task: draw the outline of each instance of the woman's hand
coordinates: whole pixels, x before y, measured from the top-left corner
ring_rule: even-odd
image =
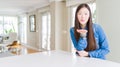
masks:
[[[80,33],[87,33],[87,30],[85,29],[77,29],[77,32]]]
[[[82,37],[86,37],[86,35],[88,31],[84,29],[77,29],[77,32],[80,33],[81,38]]]
[[[85,50],[81,51],[77,51],[80,57],[88,57],[89,56],[87,51],[83,51]]]

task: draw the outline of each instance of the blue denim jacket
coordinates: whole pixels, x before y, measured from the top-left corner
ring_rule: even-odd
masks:
[[[94,23],[93,25],[94,35],[97,45],[97,49],[93,51],[90,51],[88,52],[90,57],[98,58],[103,59],[105,59],[105,55],[109,53],[109,48],[107,39],[105,34],[103,30],[100,25]],[[85,38],[79,38],[78,43],[76,40],[74,34],[74,29],[73,26],[70,30],[71,39],[76,50],[81,51],[79,50],[84,50],[87,46],[87,39]]]

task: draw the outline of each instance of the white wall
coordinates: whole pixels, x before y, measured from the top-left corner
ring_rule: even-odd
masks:
[[[36,28],[36,31],[37,32],[30,32],[30,28],[29,17],[31,15],[36,15],[36,26],[37,28],[37,24],[38,20],[37,18],[38,14],[37,16],[37,11],[31,11],[33,12],[29,12],[27,15],[27,20],[28,18],[27,24],[27,28],[28,26],[27,31],[27,45],[33,47],[34,48],[38,48],[39,45],[37,45],[38,41],[37,39],[38,35],[35,35],[38,33]]]
[[[67,17],[67,13],[66,2],[62,1],[54,1],[50,3],[47,7],[48,7],[47,10],[48,11],[50,11],[51,15],[51,37],[50,41],[51,45],[50,48],[51,46],[51,50],[63,50],[68,51],[68,46],[67,42],[68,44],[67,39],[68,41],[67,37],[68,39],[67,32],[67,19],[66,21]],[[41,32],[41,18],[40,20],[41,16],[41,12],[42,12],[46,11],[46,9],[46,7],[42,7],[44,8],[35,9],[37,10],[28,13],[28,17],[29,19],[29,15],[35,14],[36,16],[36,25],[37,29],[36,27],[37,32],[30,32],[28,28],[28,30],[27,35],[28,33],[27,37],[28,41],[27,41],[29,46],[31,46],[35,48],[40,49],[42,44],[41,35],[42,37]],[[27,22],[29,23],[29,21]],[[29,24],[28,25],[29,28]]]
[[[103,27],[106,34],[108,38],[109,42],[110,49],[110,53],[108,54],[107,59],[110,60],[118,62],[120,62],[120,51],[119,53],[120,49],[120,29],[119,31],[120,27],[120,7],[119,9],[120,4],[120,0],[98,0],[96,1],[97,5],[97,20],[100,25],[101,23],[102,28]]]
[[[51,9],[51,13],[52,23],[54,23],[52,26],[54,25],[54,27],[52,27],[52,31],[54,32],[53,35],[54,33],[55,40],[52,38],[51,38],[53,42],[53,39],[55,43],[54,48],[56,50],[63,50],[67,51],[67,45],[68,47],[67,42],[67,21],[66,20],[67,16],[66,9],[67,11],[66,4],[64,1],[57,1],[55,2],[51,2],[50,7],[51,5],[50,11]],[[53,45],[52,43],[51,45]]]

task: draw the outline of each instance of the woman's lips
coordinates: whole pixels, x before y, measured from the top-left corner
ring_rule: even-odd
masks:
[[[81,20],[81,22],[84,22],[86,20]]]

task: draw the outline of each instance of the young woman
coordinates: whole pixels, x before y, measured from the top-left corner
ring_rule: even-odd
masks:
[[[105,55],[109,53],[109,51],[108,42],[105,34],[103,30],[100,25],[93,23],[92,22],[92,17],[90,8],[87,4],[83,3],[84,4],[80,4],[77,8],[75,15],[75,26],[70,29],[71,39],[76,50],[76,52],[79,56],[84,57],[92,57],[96,58],[105,59]]]

